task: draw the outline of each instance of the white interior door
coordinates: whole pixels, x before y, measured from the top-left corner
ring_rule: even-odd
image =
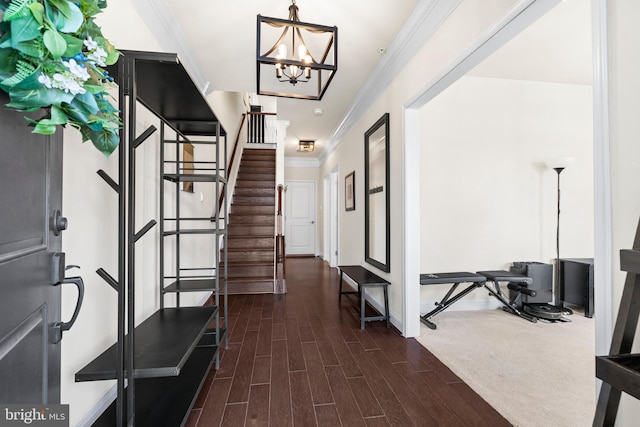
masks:
[[[285,206],[285,229],[286,255],[316,255],[316,181],[286,181],[287,192]]]

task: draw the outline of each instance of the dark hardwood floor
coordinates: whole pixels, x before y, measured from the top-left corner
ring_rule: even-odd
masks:
[[[219,372],[212,371],[206,381],[187,422],[187,426],[346,426],[507,426],[511,425],[442,363],[414,339],[405,339],[395,330],[386,328],[384,322],[367,322],[365,330],[360,331],[357,309],[344,298],[338,306],[338,273],[321,260],[313,258],[287,258],[286,263],[288,293],[284,295],[229,295],[229,350],[223,351]]]

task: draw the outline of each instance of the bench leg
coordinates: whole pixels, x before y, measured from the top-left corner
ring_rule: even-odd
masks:
[[[388,286],[383,286],[384,297],[385,313],[387,328],[390,328],[390,318],[388,300]]]
[[[452,286],[443,299],[438,303],[436,303],[436,308],[428,313],[421,316],[421,321],[428,327],[433,330],[437,328],[436,324],[430,321],[429,319],[439,313],[447,309],[451,305],[460,299],[465,296],[478,287],[482,286],[482,283],[475,282],[457,294],[452,297],[451,296],[456,289],[460,283],[456,283],[452,285]]]
[[[360,293],[360,297],[361,313],[360,311],[361,317],[361,330],[364,330],[365,326],[365,304],[366,300],[365,295],[365,287],[360,287],[362,286],[358,285],[359,295]]]
[[[498,282],[494,280],[494,284],[496,291],[492,290],[485,282],[485,287],[490,293],[504,304],[503,310],[520,317],[533,323],[537,323],[537,318],[521,311],[508,301],[504,296],[500,290]]]

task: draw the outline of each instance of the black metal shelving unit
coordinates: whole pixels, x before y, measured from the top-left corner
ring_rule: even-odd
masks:
[[[180,294],[184,292],[211,292],[214,297],[214,306],[219,308],[221,294],[223,298],[223,306],[227,308],[226,269],[227,262],[222,262],[221,258],[227,251],[220,251],[226,245],[227,229],[227,203],[220,203],[220,195],[226,193],[225,189],[227,182],[225,165],[227,157],[227,148],[226,139],[218,122],[212,122],[215,132],[207,134],[200,126],[194,136],[177,131],[174,139],[165,138],[164,128],[161,133],[161,188],[160,233],[162,237],[160,244],[160,254],[166,254],[165,239],[173,239],[175,247],[172,269],[167,266],[163,255],[160,260],[160,275],[162,279],[160,290],[160,304],[163,309],[165,302],[165,296],[175,293],[178,306],[180,304]],[[209,187],[207,193],[215,196],[215,211],[211,217],[191,217],[183,215],[181,191],[181,186],[187,183],[198,183]],[[190,246],[189,237],[202,235],[211,237],[213,259],[211,265],[183,267],[182,248]],[[186,144],[202,147],[209,150],[209,160],[190,159],[180,158]],[[215,330],[209,329],[205,332],[214,339],[217,346],[226,337],[227,319],[216,312],[215,319],[219,327]],[[172,213],[167,206],[166,189],[167,184],[172,187],[174,209]],[[219,358],[216,353],[216,370],[219,366]]]
[[[194,136],[207,136],[210,144],[215,144],[216,162],[206,173],[186,174],[176,156],[174,173],[161,173],[160,196],[161,206],[164,199],[164,182],[214,182],[217,197],[226,182],[223,169],[219,167],[220,155],[226,160],[226,135],[215,115],[175,54],[134,51],[124,51],[117,65],[108,69],[118,86],[118,97],[123,127],[120,133],[120,144],[117,150],[119,169],[117,182],[102,170],[97,173],[118,194],[118,270],[117,279],[101,268],[96,271],[117,293],[117,342],[76,373],[76,381],[117,380],[117,398],[94,424],[101,426],[183,426],[212,365],[219,362],[219,348],[226,335],[226,319],[221,319],[219,312],[220,295],[226,300],[226,271],[218,271],[220,247],[226,240],[226,220],[219,209],[222,205],[226,218],[226,202],[219,204],[216,197],[216,210],[208,220],[208,227],[196,229],[182,227],[183,221],[195,220],[180,218],[179,205],[180,194],[176,194],[177,205],[176,218],[164,218],[164,207],[160,211],[160,257],[161,261],[160,308],[136,327],[135,273],[136,243],[158,223],[153,219],[138,230],[136,224],[136,150],[158,129],[153,125],[139,134],[136,128],[136,113],[140,103],[160,120],[161,165],[164,165],[164,136],[167,129],[175,135],[176,148]],[[175,254],[177,271],[174,283],[167,286],[164,271],[164,240],[168,235],[179,239],[182,234],[198,234],[215,235],[215,257],[210,268],[216,274],[194,279],[183,277],[180,267],[179,242]],[[213,293],[215,302],[212,306],[191,307],[181,306],[177,296],[175,307],[166,307],[163,296],[168,292],[204,291]],[[173,221],[174,228],[165,231],[167,221]]]
[[[596,376],[603,381],[598,399],[593,426],[614,426],[622,391],[635,398],[640,400],[640,354],[631,354],[640,314],[640,224],[639,222],[632,249],[620,250],[620,269],[627,272],[626,279],[611,343],[609,356],[596,356]]]

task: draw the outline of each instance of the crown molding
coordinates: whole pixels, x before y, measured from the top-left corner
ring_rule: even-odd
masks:
[[[176,53],[180,61],[196,85],[205,96],[212,92],[209,82],[201,71],[190,49],[185,37],[180,28],[176,23],[176,19],[167,3],[163,0],[136,0],[133,4],[146,24],[161,46],[167,51]]]
[[[326,147],[320,156],[321,164],[337,148],[345,134],[354,126],[386,88],[390,85],[397,75],[424,45],[451,13],[461,2],[461,0],[421,0],[409,18],[396,37],[386,50],[385,54],[359,92],[341,122],[331,136]]]

